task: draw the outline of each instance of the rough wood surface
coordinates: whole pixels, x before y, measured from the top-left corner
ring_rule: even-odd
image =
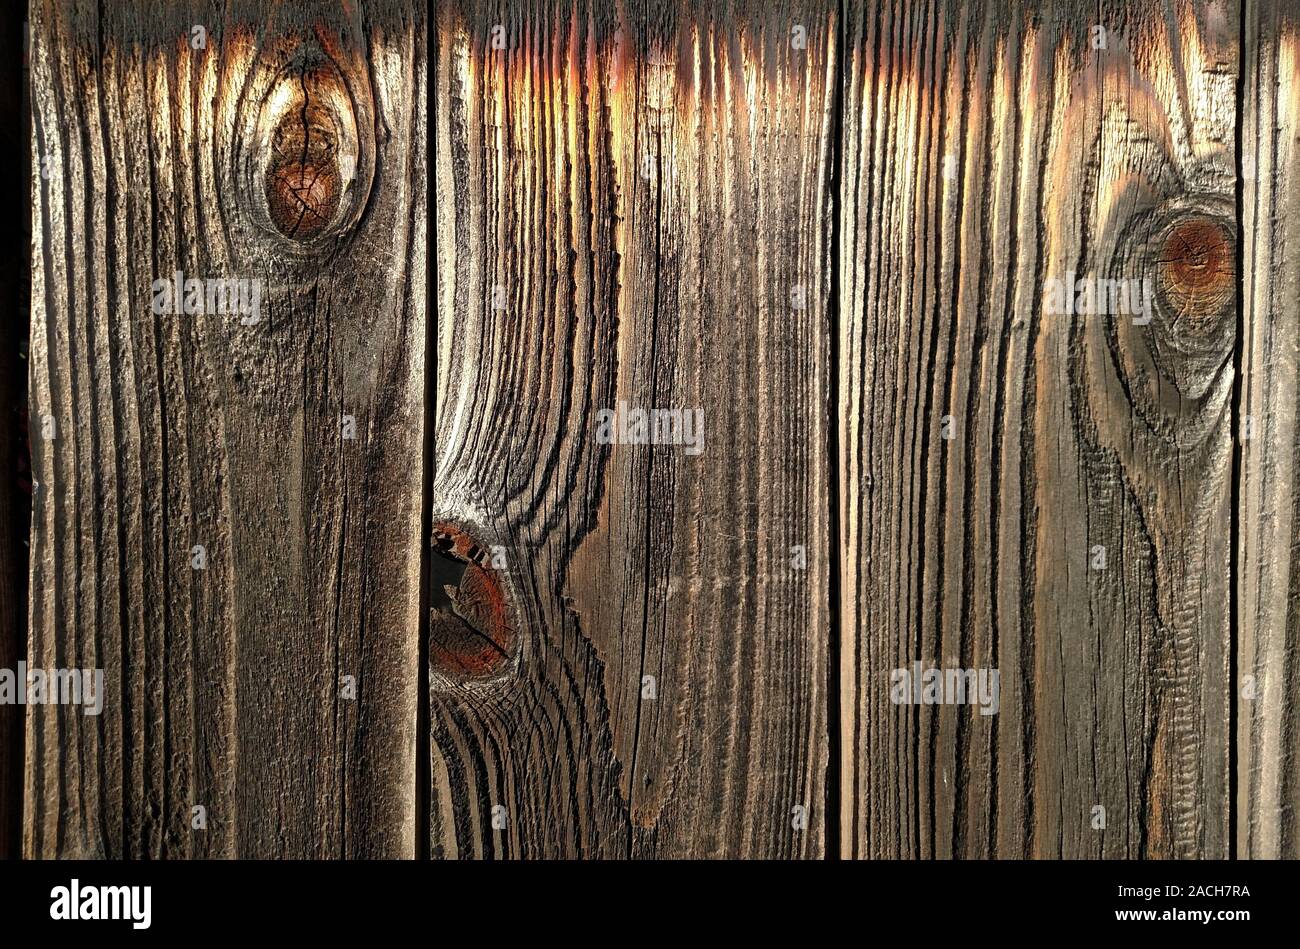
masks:
[[[1235,293],[1233,262],[1238,8],[1232,2],[847,4],[840,269],[841,621],[843,632],[842,840],[844,854],[878,857],[1222,857],[1228,855],[1230,591]],[[970,706],[892,704],[890,671],[915,663],[1000,670],[999,713],[986,717]],[[1080,278],[1152,280],[1154,308],[1147,326],[1127,316],[1048,313],[1047,288],[1071,270]],[[1105,28],[1104,48],[1095,47],[1093,24]]]
[[[1298,857],[1297,548],[1297,218],[1300,16],[1294,5],[1232,0],[869,3],[828,0],[380,0],[342,4],[33,2],[31,411],[35,495],[26,658],[33,666],[104,669],[104,713],[34,704],[24,715],[0,705],[0,851],[39,856],[823,857]],[[891,675],[916,663],[1000,673],[996,716],[966,705],[896,704]],[[156,280],[184,278],[259,280],[258,314],[155,312]],[[1070,281],[1135,281],[1151,312],[1080,313]],[[24,592],[0,548],[0,670],[18,663]],[[633,412],[670,409],[677,443],[637,441]],[[0,484],[0,537],[25,517]],[[14,748],[25,754],[24,819],[12,785]],[[426,125],[428,42],[434,43],[434,126]],[[22,279],[0,270],[4,299]]]
[[[29,241],[27,196],[29,167],[25,157],[27,136],[25,97],[24,21],[21,8],[14,4],[0,10],[0,179],[12,184],[0,193],[0,218],[14,223],[9,252],[0,261],[0,431],[0,669],[14,669],[25,653],[28,525],[30,514],[24,428],[26,395]],[[17,705],[0,705],[0,860],[17,856],[21,837],[23,708]]]
[[[76,706],[29,707],[24,852],[32,857],[159,856],[410,856],[414,854],[419,561],[426,329],[426,13],[423,4],[83,3],[48,0],[32,4],[34,268],[32,332],[33,465],[39,487],[33,522],[29,661],[39,666],[101,667],[107,673],[103,713],[92,717]],[[155,312],[155,282],[179,270],[188,278],[259,280],[261,314],[237,314]],[[291,238],[270,217],[267,179],[296,161],[338,190],[324,202],[330,223]],[[206,807],[206,829],[194,829],[194,806]]]
[[[825,3],[466,3],[440,7],[436,80],[438,339],[433,518],[500,552],[500,568],[453,565],[436,552],[430,627],[430,851],[432,856],[820,856],[825,852],[829,616],[828,327],[833,5]],[[635,408],[703,409],[703,453],[668,444],[602,444],[599,412]],[[517,636],[511,648],[475,656],[465,621],[498,631],[495,602],[508,604]],[[497,24],[505,49],[491,46]]]
[[[1297,426],[1297,338],[1300,333],[1300,281],[1295,264],[1300,242],[1300,10],[1294,4],[1247,3],[1242,57],[1241,170],[1243,362],[1242,420],[1250,422],[1249,438],[1242,439],[1238,581],[1240,585],[1237,712],[1237,853],[1244,857],[1300,857],[1300,704],[1294,695],[1300,680],[1300,652],[1294,640],[1300,628],[1300,563],[1297,559],[1300,524],[1300,481],[1297,477],[1300,431]]]

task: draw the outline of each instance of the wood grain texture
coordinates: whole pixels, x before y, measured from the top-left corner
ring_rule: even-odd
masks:
[[[0,129],[0,179],[13,184],[0,193],[0,218],[17,223],[10,235],[9,252],[0,259],[0,297],[3,333],[0,337],[0,669],[15,669],[26,648],[27,540],[30,511],[25,430],[27,324],[29,281],[28,183],[24,37],[25,27],[21,7],[11,6],[0,10]],[[21,837],[24,710],[20,705],[0,705],[0,860],[18,856]]]
[[[430,618],[431,856],[817,857],[825,852],[829,614],[828,420],[831,105],[835,28],[833,4],[818,3],[458,3],[439,10],[436,77],[438,340],[433,517],[458,526],[505,557],[493,574],[512,610],[519,644],[499,674],[469,678],[448,659],[448,630],[471,612],[433,609]],[[602,444],[599,412],[635,408],[703,409],[703,452],[690,455],[681,444]],[[796,25],[806,31],[806,48],[791,47]],[[806,568],[795,567],[795,545],[805,548]],[[506,48],[492,49],[497,24]],[[431,580],[435,597],[451,585]]]
[[[48,416],[54,436],[32,440],[38,493],[33,522],[29,660],[39,666],[101,667],[107,679],[102,715],[88,716],[75,706],[32,706],[28,716],[24,851],[29,857],[393,857],[414,855],[420,515],[426,331],[426,9],[423,4],[99,3],[50,0],[32,3],[33,138],[34,259],[31,404],[34,435]],[[331,225],[309,242],[284,237],[267,217],[265,174],[275,166],[275,124],[302,114],[325,136],[346,189]],[[189,278],[260,280],[260,314],[155,312],[155,281],[177,271]],[[191,828],[195,805],[207,808],[207,830]],[[193,545],[204,545],[207,569],[192,569]],[[195,25],[206,29],[206,46],[195,49]]]
[[[1300,6],[1246,3],[1242,69],[1241,187],[1243,340],[1242,423],[1250,423],[1242,438],[1239,551],[1240,621],[1237,745],[1238,798],[1237,854],[1246,858],[1300,857],[1300,830],[1296,817],[1300,799],[1300,707],[1293,694],[1300,677],[1300,653],[1294,640],[1300,625],[1300,563],[1296,558],[1300,530],[1300,483],[1297,479],[1300,431],[1297,427],[1297,336],[1300,332],[1300,276],[1296,264],[1300,242]]]
[[[840,265],[841,623],[843,631],[842,850],[869,857],[1224,857],[1228,853],[1232,418],[1236,320],[1233,263],[1238,8],[1233,2],[849,4],[847,8]],[[999,713],[985,718],[973,706],[892,704],[889,675],[913,662],[1000,670]],[[1150,280],[1155,302],[1149,325],[1127,316],[1049,312],[1048,288],[1072,270],[1080,278]],[[1188,252],[1188,233],[1223,236],[1209,257]],[[1105,48],[1094,48],[1093,24],[1105,28]],[[1105,829],[1094,826],[1097,805],[1105,808]]]

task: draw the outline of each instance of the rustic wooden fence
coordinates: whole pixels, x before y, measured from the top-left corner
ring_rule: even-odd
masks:
[[[25,658],[30,667],[104,669],[103,711],[29,703],[22,747],[22,804],[1,795],[26,856],[207,857],[1270,857],[1299,855],[1300,684],[1296,376],[1300,289],[1293,181],[1300,181],[1300,5],[1209,0],[1130,3],[823,0],[508,0],[135,4],[32,0],[31,19],[31,566]],[[896,676],[932,666],[999,673],[993,704],[930,704]],[[215,314],[207,287],[242,279]]]

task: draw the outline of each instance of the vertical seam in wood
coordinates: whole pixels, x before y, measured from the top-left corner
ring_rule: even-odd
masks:
[[[428,638],[432,528],[431,521],[436,431],[438,310],[434,264],[438,251],[438,227],[425,230],[431,234],[432,253],[426,253],[426,333],[424,355],[424,420],[421,481],[421,514],[419,588],[419,614],[417,618],[417,688],[414,820],[416,836],[414,851],[417,861],[430,858],[432,780]],[[426,146],[426,168],[425,215],[429,216],[430,195],[435,194],[438,116],[432,106],[432,86],[437,83],[439,51],[435,23],[436,14],[426,17],[426,70],[432,74],[425,91],[429,114],[434,117]]]
[[[829,336],[827,410],[827,450],[829,559],[828,590],[829,602],[827,692],[828,761],[825,793],[826,801],[825,860],[842,859],[841,833],[842,779],[841,756],[843,744],[841,732],[844,725],[841,707],[840,678],[842,673],[840,572],[841,566],[839,493],[842,480],[840,468],[839,357],[841,271],[841,217],[843,206],[840,191],[842,186],[844,83],[849,77],[844,67],[846,48],[844,0],[839,0],[835,28],[835,61],[831,74],[832,89],[829,193],[834,211],[830,216],[830,287],[827,322]]]
[[[1228,765],[1228,858],[1237,860],[1238,798],[1238,665],[1240,630],[1241,542],[1241,485],[1244,444],[1240,431],[1244,393],[1243,379],[1245,334],[1244,217],[1243,136],[1246,71],[1249,67],[1246,55],[1248,14],[1252,0],[1241,0],[1239,13],[1238,68],[1236,87],[1235,170],[1235,211],[1237,230],[1235,253],[1236,287],[1236,338],[1234,344],[1233,410],[1230,417],[1232,449],[1230,520],[1229,638]]]

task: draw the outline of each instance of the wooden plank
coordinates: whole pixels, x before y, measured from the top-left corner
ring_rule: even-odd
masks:
[[[1300,705],[1292,694],[1300,669],[1300,653],[1294,642],[1300,623],[1300,571],[1296,542],[1300,527],[1300,485],[1297,481],[1297,334],[1300,330],[1300,278],[1293,263],[1300,244],[1297,130],[1300,125],[1300,11],[1294,5],[1247,3],[1242,58],[1241,200],[1243,333],[1242,368],[1242,447],[1238,581],[1240,586],[1237,715],[1237,854],[1245,858],[1300,857],[1300,832],[1295,815],[1300,803]]]
[[[0,669],[14,670],[25,655],[26,633],[27,545],[30,505],[25,424],[28,319],[29,235],[22,222],[28,219],[26,199],[29,169],[26,145],[25,61],[24,46],[25,25],[22,8],[12,5],[0,10],[0,63],[4,64],[0,85],[0,177],[14,185],[0,193],[0,218],[16,223],[10,241],[10,252],[0,259],[0,312],[4,321],[0,350],[0,495]],[[22,811],[23,707],[12,704],[0,705],[0,860],[15,857],[19,852]]]
[[[869,857],[1224,857],[1228,851],[1233,350],[1236,343],[1234,169],[1238,10],[1235,3],[1166,1],[1152,4],[847,4],[840,263],[841,626],[843,631],[842,850]],[[914,664],[1000,672],[996,716],[962,705],[891,702],[892,671]],[[1151,280],[1152,320],[1126,313],[1065,315],[1049,296],[1073,272],[1077,279]]]
[[[501,4],[469,1],[440,10],[436,75],[438,330],[434,521],[430,614],[430,852],[432,856],[816,857],[825,853],[829,615],[828,423],[830,178],[834,5],[823,2]],[[622,402],[627,409],[703,411],[702,444],[631,444],[602,438],[601,425]]]
[[[29,707],[24,854],[33,857],[330,857],[413,856],[426,286],[426,7],[398,1],[323,5],[85,3],[45,0],[32,4],[34,182],[33,386],[34,472],[39,482],[33,528],[29,660],[39,667],[103,668],[106,680],[101,715],[71,705]],[[178,271],[203,291],[202,313],[174,313],[161,284]],[[226,279],[244,280],[241,310],[211,291]],[[195,806],[206,807],[206,829],[194,829]]]

